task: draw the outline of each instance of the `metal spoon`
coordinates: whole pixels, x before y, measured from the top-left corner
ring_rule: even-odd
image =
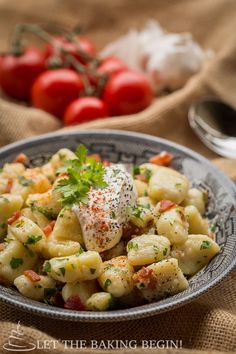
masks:
[[[236,110],[230,105],[218,98],[204,98],[195,103],[190,107],[188,116],[190,125],[195,132],[205,145],[212,150],[222,156],[236,159]]]

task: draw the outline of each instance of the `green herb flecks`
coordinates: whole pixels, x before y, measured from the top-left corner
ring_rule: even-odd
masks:
[[[112,283],[113,282],[109,279],[106,279],[105,283],[104,284],[104,288],[107,289],[109,285],[110,286]]]
[[[44,215],[48,220],[54,220],[56,219],[58,214],[54,212],[52,208],[42,207],[38,206],[34,204],[31,205],[31,210],[33,211],[37,211]]]
[[[201,251],[203,249],[209,249],[211,245],[211,242],[206,240],[207,241],[202,241],[202,243],[200,247]]]
[[[87,150],[84,145],[79,145],[75,153],[77,157],[77,159],[65,161],[64,172],[69,176],[58,181],[58,185],[56,186],[55,190],[61,193],[62,195],[61,201],[63,205],[72,205],[81,202],[87,204],[87,196],[89,191],[91,187],[96,189],[99,188],[104,188],[108,185],[104,180],[105,169],[103,165],[99,162],[92,158],[87,156]]]
[[[133,251],[138,251],[139,247],[138,244],[131,241],[129,241],[127,245],[127,246],[128,251],[135,250]]]
[[[18,180],[21,185],[27,187],[32,186],[34,184],[33,180],[25,178],[24,176],[18,176]]]
[[[63,276],[65,276],[65,273],[66,271],[64,267],[59,268],[60,271]]]
[[[133,175],[135,176],[140,174],[140,167],[135,165],[133,168]]]
[[[42,236],[40,235],[36,236],[32,235],[30,235],[25,243],[25,245],[33,245],[40,241],[42,238]]]
[[[16,269],[23,264],[23,260],[22,258],[18,258],[12,257],[11,262],[10,260],[10,265],[12,269]]]
[[[92,275],[95,274],[96,270],[95,268],[90,268],[90,272]]]
[[[44,272],[48,273],[51,272],[51,265],[47,260],[44,265],[44,269],[43,267]]]

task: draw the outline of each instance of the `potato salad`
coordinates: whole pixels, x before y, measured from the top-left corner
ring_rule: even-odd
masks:
[[[164,152],[152,157],[146,163],[133,167],[133,172],[120,162],[115,164],[103,159],[98,154],[89,155],[85,147],[81,144],[75,152],[65,148],[53,155],[47,163],[40,167],[29,167],[27,155],[19,154],[13,162],[5,164],[0,173],[0,284],[13,287],[24,296],[34,300],[76,311],[105,311],[115,309],[132,307],[159,300],[186,290],[189,284],[189,279],[203,268],[220,250],[209,227],[209,222],[204,216],[208,198],[207,192],[191,187],[187,177],[175,170],[171,165],[172,154]]]

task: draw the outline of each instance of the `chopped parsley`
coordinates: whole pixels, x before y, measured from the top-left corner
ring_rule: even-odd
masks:
[[[152,171],[148,169],[144,169],[146,170],[142,173],[144,175],[146,180],[149,181],[152,175]]]
[[[84,254],[84,251],[82,247],[80,247],[80,248],[76,254],[77,257],[81,255],[83,252]]]
[[[217,224],[213,224],[212,226],[211,224],[210,231],[214,233],[215,232],[217,228]]]
[[[90,268],[90,272],[91,274],[95,274],[96,270],[95,268]]]
[[[87,204],[87,196],[89,191],[91,187],[95,188],[104,188],[108,185],[104,180],[105,169],[103,165],[99,162],[92,158],[87,156],[87,150],[84,145],[79,145],[75,153],[78,159],[69,160],[65,161],[64,171],[69,176],[60,180],[59,180],[55,190],[61,193],[62,196],[60,201],[61,201],[63,205],[73,205],[76,201],[76,203],[81,202]]]
[[[168,249],[166,247],[163,251],[163,256],[166,256],[168,251]]]
[[[44,272],[49,273],[47,272],[51,272],[51,266],[50,262],[46,261],[44,265],[44,269],[43,267]]]
[[[177,187],[178,189],[182,187],[182,184],[180,183],[176,183],[175,185],[176,189]]]
[[[22,258],[18,258],[12,257],[11,262],[10,260],[10,265],[12,269],[16,269],[23,264],[23,260]]]
[[[143,207],[139,205],[137,206],[131,206],[130,208],[131,212],[131,216],[133,216],[139,219],[143,219],[141,217],[143,211]]]
[[[116,217],[116,215],[114,211],[112,211],[111,215],[112,219],[115,219]]]
[[[31,210],[34,211],[34,210],[39,212],[45,216],[48,220],[54,220],[56,219],[58,214],[54,212],[52,208],[42,207],[38,206],[34,204],[31,205]]]
[[[15,225],[16,228],[19,228],[24,225],[24,220],[18,220]]]
[[[158,253],[160,251],[158,246],[154,245],[153,244],[153,249],[155,253]]]
[[[104,288],[106,289],[108,289],[106,288],[112,284],[112,282],[110,279],[106,279],[106,280],[104,284]]]
[[[36,236],[32,235],[30,235],[25,243],[25,245],[33,245],[35,244],[42,239],[42,236],[40,235]]]
[[[18,180],[21,185],[26,187],[31,186],[34,184],[33,180],[25,178],[24,176],[18,176]]]
[[[138,251],[139,247],[138,244],[131,241],[129,241],[127,245],[128,251],[132,250],[137,251]]]
[[[0,195],[0,197],[5,203],[9,203],[10,202],[9,199],[4,196]]]
[[[201,251],[203,249],[209,249],[211,245],[211,242],[209,241],[202,241],[202,243],[200,247]]]
[[[140,167],[135,165],[133,168],[133,175],[136,176],[134,175],[138,175],[142,172],[140,172]]]
[[[60,271],[63,276],[64,276],[66,271],[64,267],[62,267],[58,269],[60,270]]]

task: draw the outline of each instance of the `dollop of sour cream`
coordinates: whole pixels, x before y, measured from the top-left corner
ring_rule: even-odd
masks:
[[[136,194],[132,177],[126,170],[122,164],[117,164],[106,167],[104,178],[107,187],[100,189],[91,189],[88,195],[88,204],[82,204],[82,203],[74,205],[73,210],[77,216],[81,226],[84,242],[87,250],[101,252],[112,248],[120,241],[122,234],[122,228],[125,223],[127,223],[129,217],[127,211],[127,206],[135,204]]]

